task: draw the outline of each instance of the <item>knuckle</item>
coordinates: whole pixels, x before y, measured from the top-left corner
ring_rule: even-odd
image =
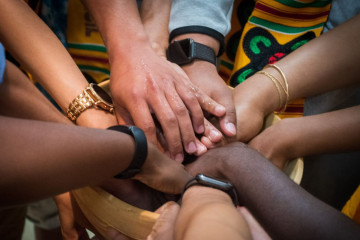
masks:
[[[188,111],[186,107],[184,106],[177,106],[175,110],[176,114],[180,116],[184,116],[188,115]]]
[[[176,117],[172,114],[168,114],[167,116],[164,116],[164,120],[169,127],[174,127],[179,124],[178,123],[178,122]]]
[[[152,122],[148,121],[149,122],[144,122],[142,127],[143,131],[147,133],[151,133],[155,132],[156,129],[154,124]]]

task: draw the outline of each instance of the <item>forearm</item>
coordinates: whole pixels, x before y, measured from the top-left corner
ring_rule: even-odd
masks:
[[[304,45],[276,63],[283,71],[288,81],[289,89],[290,101],[296,99],[312,96],[339,88],[345,87],[358,82],[358,77],[360,73],[360,69],[353,64],[357,62],[360,51],[357,47],[360,38],[360,34],[357,30],[360,22],[360,15],[347,22]],[[279,98],[278,93],[274,85],[267,76],[260,74],[256,74],[235,88],[234,94],[236,105],[240,106],[244,101],[249,102],[266,114],[268,114],[279,107]],[[282,78],[279,72],[272,68],[266,68],[265,70],[281,80]],[[286,98],[285,93],[281,90],[282,98]],[[256,89],[257,94],[253,94]]]
[[[131,136],[113,131],[85,128],[60,124],[0,117],[1,143],[2,167],[0,171],[2,176],[1,189],[7,195],[0,199],[2,205],[12,204],[39,199],[45,197],[54,195],[87,185],[99,184],[104,180],[110,178],[127,168],[132,159],[135,146]]]
[[[55,107],[35,86],[18,68],[11,63],[7,62],[6,70],[4,76],[2,84],[0,86],[0,106],[1,104],[0,114],[5,116],[28,119],[69,124],[73,123],[68,119],[59,111]]]
[[[249,231],[248,226],[243,217],[237,211],[228,195],[222,191],[206,187],[195,186],[190,188],[185,192],[182,200],[182,204],[175,228],[175,239],[251,239],[251,235]]]
[[[325,153],[351,151],[359,149],[360,135],[360,127],[359,123],[360,115],[360,106],[350,108],[312,116],[295,119],[291,119],[295,128],[295,132],[293,135],[298,137],[293,138],[295,142],[291,143],[294,155],[290,157],[299,157]]]
[[[27,5],[24,1],[14,0],[16,1],[1,1],[1,12],[0,17],[2,24],[0,28],[1,32],[1,41],[3,41],[4,45],[15,58],[44,86],[59,104],[62,109],[65,109],[68,105],[78,93],[78,91],[84,89],[87,83],[86,79],[82,75],[80,71],[74,63],[70,56],[55,35],[51,31]],[[55,91],[54,85],[56,85],[59,91]]]
[[[171,7],[171,0],[143,0],[141,5],[140,14],[145,30],[153,49],[161,56],[166,56],[165,52],[168,45],[169,33],[168,28],[170,11]]]
[[[113,0],[102,2],[95,0],[82,0],[88,8],[95,20],[108,51],[110,63],[111,65],[116,57],[126,58],[135,53],[141,53],[141,49],[147,47],[151,47],[140,17],[136,2],[135,0],[119,0],[121,1]]]
[[[65,112],[68,107],[70,102],[81,93],[88,83],[66,50],[57,38],[51,31],[32,10],[28,7],[24,1],[16,0],[14,1],[0,1],[1,7],[0,21],[5,24],[0,25],[0,39],[8,51],[21,63],[24,68],[30,72],[37,81],[45,88],[58,104]],[[91,126],[104,127],[116,124],[115,117],[98,110],[93,109],[89,109],[78,118],[77,124]]]
[[[269,161],[240,143],[234,143],[230,153],[226,154],[213,156],[218,158],[218,166],[220,173],[233,183],[239,194],[240,203],[247,207],[254,216],[269,234],[273,239],[338,239],[343,238],[350,239],[360,235],[360,228],[353,222],[339,212],[317,199],[308,193],[289,179],[285,174],[278,169]]]

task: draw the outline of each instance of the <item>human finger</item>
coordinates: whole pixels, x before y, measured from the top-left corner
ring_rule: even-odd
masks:
[[[135,125],[143,130],[148,140],[154,144],[157,144],[156,131],[156,127],[151,114],[148,106],[145,101],[137,101],[135,100],[128,108],[128,110],[132,118]]]
[[[149,97],[149,102],[154,112],[157,119],[160,124],[166,140],[169,153],[171,158],[179,162],[182,162],[184,158],[182,141],[181,138],[178,120],[167,100],[164,95],[158,94],[158,96],[154,98]]]
[[[130,238],[129,238],[125,235],[115,229],[111,228],[108,228],[106,231],[107,239],[114,240],[130,240]]]
[[[225,107],[226,111],[225,115],[219,119],[220,127],[223,133],[228,136],[232,137],[236,136],[236,112],[232,96],[231,92],[228,96],[224,96],[221,100],[221,104]]]
[[[190,117],[188,109],[184,104],[181,98],[175,92],[172,94],[166,94],[169,104],[174,112],[176,116],[178,123],[181,136],[181,139],[184,147],[187,153],[192,154],[196,152],[197,151],[197,147],[195,141],[196,138],[195,135],[191,118]],[[199,106],[198,111],[200,111],[201,118],[204,119],[201,109]],[[195,102],[194,102],[196,105],[196,99],[194,98]],[[200,124],[203,126],[203,123]]]
[[[147,240],[170,240],[174,239],[174,233],[175,223],[180,210],[180,206],[176,203],[171,201],[166,203],[156,212],[159,212],[160,214],[159,218],[156,221],[154,225],[150,234],[148,235]]]
[[[194,85],[191,89],[195,95],[202,109],[207,112],[213,115],[218,117],[222,117],[226,114],[226,110],[224,106],[220,104],[211,98],[206,94],[199,88],[195,86]]]

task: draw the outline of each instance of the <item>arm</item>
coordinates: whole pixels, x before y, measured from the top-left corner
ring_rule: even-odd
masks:
[[[166,54],[165,51],[168,45],[169,33],[168,26],[172,0],[143,0],[141,6],[140,15],[143,25],[152,47],[157,54],[166,58]]]
[[[219,190],[214,189],[207,187],[195,186],[188,189],[183,196],[181,207],[172,201],[165,204],[157,211],[160,215],[147,239],[149,239],[206,239],[252,239],[248,226],[245,220],[235,207],[229,196],[225,193]]]
[[[1,200],[1,205],[16,204],[43,198],[88,185],[97,185],[107,179],[111,178],[128,167],[133,157],[134,143],[131,136],[113,131],[86,128],[29,120],[23,120],[5,117],[0,118],[1,125],[2,159],[6,162],[2,163],[1,173],[2,179],[0,187],[7,194]],[[186,173],[181,165],[171,160],[159,152],[153,145],[149,145],[149,153],[141,173],[137,174],[134,178],[148,184],[152,187],[167,192],[179,192],[188,178]],[[20,152],[18,146],[22,146]],[[44,178],[47,184],[44,185]],[[168,170],[172,174],[166,173]],[[157,162],[155,166],[153,161]]]
[[[235,207],[230,198],[227,194],[221,191],[207,187],[194,186],[188,189],[184,194],[180,211],[175,227],[175,239],[251,239],[249,228],[245,220]]]
[[[359,124],[360,114],[360,106],[349,108],[312,116],[297,118],[291,118],[282,120],[278,123],[266,129],[250,141],[249,145],[254,148],[260,151],[265,157],[269,159],[277,166],[281,169],[285,166],[286,162],[296,158],[325,153],[351,151],[359,149],[360,135],[360,128]]]
[[[99,184],[127,168],[133,157],[135,145],[132,137],[126,134],[112,131],[79,127],[73,125],[52,106],[44,98],[17,68],[9,63],[4,74],[4,81],[0,86],[0,102],[3,107],[1,113],[12,117],[1,116],[0,121],[2,166],[0,171],[1,179],[0,188],[7,193],[1,200],[1,205],[17,204],[50,196],[87,185]],[[133,177],[154,188],[167,192],[179,193],[189,177],[182,165],[171,160],[157,150],[153,145],[149,143],[147,158],[140,173]],[[30,118],[36,120],[23,120],[17,118]],[[43,122],[39,120],[53,121],[58,123]],[[46,178],[47,184],[43,185]]]
[[[171,41],[191,38],[195,41],[205,45],[213,49],[216,55],[221,55],[224,47],[224,37],[230,29],[230,20],[232,12],[233,0],[221,1],[213,1],[211,2],[199,0],[193,1],[181,1],[173,0],[169,29],[171,33],[170,38]],[[235,109],[230,90],[222,78],[218,74],[216,66],[208,62],[196,60],[192,63],[182,67],[192,82],[207,94],[226,108],[226,114],[220,118],[220,126],[222,131],[228,136],[235,136],[236,132],[235,122],[236,123]]]
[[[142,2],[140,15],[146,32],[153,49],[160,56],[166,58],[166,50],[168,46],[169,31],[168,29],[169,17],[171,5],[171,1],[160,1],[146,0]],[[204,127],[205,129],[202,137],[201,138],[201,143],[197,138],[195,141],[198,149],[195,155],[200,155],[207,151],[205,146],[211,147],[213,142],[217,142],[221,139],[222,135],[220,131],[216,128],[206,119],[204,119]],[[208,78],[203,75],[208,73],[210,69],[202,68],[200,71],[192,71],[193,73],[198,72],[196,73],[202,74],[198,79]],[[214,43],[215,47],[219,45],[217,40],[214,39],[205,35],[202,36],[208,38]],[[175,64],[170,64],[175,69],[182,70]],[[226,86],[226,90],[230,93],[224,96],[232,96],[230,91]],[[211,69],[215,71],[217,76],[216,68],[211,64],[212,65]],[[203,139],[207,139],[211,142],[208,145]],[[210,96],[212,95],[207,92],[209,91],[204,91]],[[202,35],[200,34],[193,34],[196,35]],[[224,84],[223,80],[220,81]],[[196,69],[199,67],[201,66],[197,66]],[[222,103],[223,106],[227,106],[225,105]],[[211,76],[215,75],[210,74]],[[188,75],[189,77],[190,71]],[[203,90],[205,89],[201,88]]]
[[[360,16],[358,15],[349,21],[313,40],[298,49],[279,61],[277,64],[285,74],[289,85],[290,101],[296,99],[312,96],[336,89],[345,87],[358,82],[358,77],[360,73],[360,69],[353,65],[357,62],[360,51],[357,46],[360,38],[360,34],[357,30],[360,22]],[[264,117],[279,107],[279,99],[277,91],[272,82],[265,76],[261,74],[255,74],[243,83],[236,87],[233,93],[235,102],[237,115],[238,139],[242,141],[248,141],[260,131]],[[267,68],[266,70],[277,78],[282,79],[280,74],[274,68]],[[285,95],[282,91],[282,98],[285,99]]]
[[[0,20],[2,23],[0,27],[0,40],[6,48],[33,76],[50,94],[58,104],[65,112],[70,102],[81,93],[88,83],[66,50],[54,34],[28,6],[24,1],[17,0],[13,1],[5,1],[1,0],[0,15]],[[104,128],[116,124],[116,120],[114,116],[105,112],[93,108],[87,110],[81,114],[77,120],[77,124],[86,126],[99,127]]]
[[[109,53],[111,68],[111,79],[110,83],[115,105],[120,112],[125,110],[130,113],[132,119],[127,119],[128,123],[132,121],[146,132],[149,139],[154,143],[156,142],[156,129],[151,114],[155,114],[161,126],[168,144],[170,156],[182,162],[184,156],[182,144],[188,153],[193,153],[197,150],[194,131],[201,134],[204,130],[204,119],[201,108],[218,116],[224,114],[224,109],[199,90],[194,87],[184,73],[173,67],[164,59],[159,57],[152,48],[141,21],[135,1],[108,1],[104,4],[98,4],[98,1],[87,0],[84,1],[93,15],[101,33]],[[215,108],[219,106],[220,112]]]
[[[273,239],[349,239],[356,238],[360,233],[360,227],[355,223],[336,210],[312,196],[291,180],[282,172],[266,159],[257,152],[241,143],[233,143],[220,148],[211,150],[186,168],[194,175],[200,172],[211,176],[224,178],[231,182],[236,188],[239,194],[239,203],[246,206]]]

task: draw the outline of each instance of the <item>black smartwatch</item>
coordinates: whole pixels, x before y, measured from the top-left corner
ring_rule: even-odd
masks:
[[[216,67],[216,57],[215,53],[213,49],[203,44],[196,42],[193,39],[190,38],[177,41],[176,40],[170,44],[166,52],[167,58],[170,61],[179,65],[180,66],[188,64],[194,61],[195,59],[207,61],[215,65]]]
[[[216,179],[206,176],[203,174],[197,174],[194,178],[190,179],[186,184],[180,198],[181,200],[183,195],[187,189],[193,186],[199,185],[203,186],[210,187],[220,190],[228,194],[231,198],[235,206],[235,208],[238,204],[238,198],[236,190],[230,182],[227,182]]]
[[[147,157],[147,153],[148,149],[146,136],[145,135],[143,131],[139,128],[135,126],[116,125],[108,128],[109,130],[113,130],[121,132],[130,135],[134,138],[135,144],[135,152],[132,161],[127,169],[113,177],[120,179],[127,179],[132,177],[141,171],[141,167],[142,167]]]

